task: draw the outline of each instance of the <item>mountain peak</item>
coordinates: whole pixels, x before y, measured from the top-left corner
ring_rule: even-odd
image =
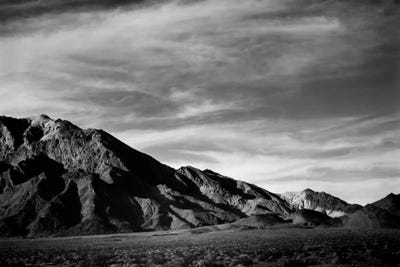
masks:
[[[195,167],[190,165],[185,165],[187,166],[182,166],[178,169],[186,170],[185,169],[196,171],[201,171],[201,170]]]
[[[44,114],[39,114],[41,115],[34,116],[29,118],[32,118],[32,120],[45,121],[52,120],[54,119],[51,119],[48,115]]]
[[[313,189],[307,188],[303,190],[303,192],[308,193],[315,193],[315,191],[311,190]]]

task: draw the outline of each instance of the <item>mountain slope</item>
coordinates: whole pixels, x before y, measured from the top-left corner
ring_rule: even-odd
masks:
[[[400,228],[400,204],[399,206],[400,195],[390,194],[384,198],[373,203],[367,205],[361,209],[354,213],[349,215],[349,217],[346,223],[346,226],[350,227],[365,228],[369,229],[380,228]]]
[[[252,214],[274,213],[283,218],[288,216],[292,211],[288,204],[278,196],[256,186],[228,178],[208,170],[201,171],[192,167],[184,167],[178,170],[168,167],[149,156],[131,148],[104,131],[91,129],[83,130],[68,121],[50,119],[44,115],[32,118],[18,119],[0,116],[0,235],[17,235],[40,236],[59,234],[66,235],[168,229],[181,229],[234,221]]]
[[[344,216],[352,213],[362,208],[360,205],[350,204],[338,198],[324,192],[316,192],[310,189],[306,189],[299,192],[287,192],[282,194],[281,197],[287,201],[291,206],[293,208],[297,210],[301,209],[305,209],[318,211],[326,214],[329,216],[334,218]]]
[[[386,197],[371,204],[372,205],[379,208],[383,209],[397,216],[400,216],[400,194],[394,194],[392,193],[387,196]]]
[[[370,204],[352,214],[350,214],[344,225],[348,227],[369,229],[386,228],[400,228],[400,217],[393,214],[385,210]]]
[[[289,215],[292,212],[287,203],[277,195],[260,188],[254,185],[232,179],[221,175],[210,170],[201,171],[192,167],[183,167],[177,170],[178,174],[188,178],[200,189],[201,193],[216,203],[229,206],[235,206],[246,215],[257,214],[273,213],[285,216]]]

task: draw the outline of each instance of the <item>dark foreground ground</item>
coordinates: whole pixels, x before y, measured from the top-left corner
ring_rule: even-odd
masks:
[[[400,266],[400,230],[381,230],[367,231],[344,229],[276,229],[252,230],[228,230],[213,232],[201,230],[196,230],[176,232],[160,232],[83,237],[42,239],[32,240],[25,239],[0,240],[0,266],[15,265],[22,266],[26,265],[43,266],[53,265],[64,266],[68,265],[77,266],[102,266],[106,265],[123,266],[152,266],[156,265],[171,266],[307,266],[311,265],[330,266]]]

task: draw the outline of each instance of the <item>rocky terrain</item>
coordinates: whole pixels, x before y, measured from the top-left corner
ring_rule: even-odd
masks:
[[[185,229],[214,225],[226,225],[225,230],[240,227],[262,228],[277,226],[294,227],[341,226],[367,228],[376,228],[385,227],[396,228],[400,227],[399,210],[399,196],[392,194],[381,200],[364,207],[349,204],[342,200],[323,192],[319,193],[308,189],[298,193],[286,193],[281,196],[251,184],[229,178],[209,170],[200,170],[193,167],[183,167],[176,170],[159,162],[153,158],[128,146],[102,130],[89,129],[84,130],[67,121],[50,119],[45,114],[37,117],[18,119],[7,117],[0,117],[0,235],[5,236],[26,236],[33,237],[55,235],[76,235],[144,231]]]

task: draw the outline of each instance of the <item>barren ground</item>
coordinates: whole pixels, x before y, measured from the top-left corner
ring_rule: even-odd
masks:
[[[171,266],[307,266],[312,265],[335,266],[400,266],[400,230],[377,230],[371,231],[365,230],[337,229],[270,229],[234,230],[230,229],[210,232],[210,228],[200,228],[195,230],[125,234],[38,239],[34,240],[24,239],[4,239],[0,241],[0,266],[15,265],[21,266],[28,265],[46,265],[101,266],[105,265],[126,266],[152,266],[156,265]]]

